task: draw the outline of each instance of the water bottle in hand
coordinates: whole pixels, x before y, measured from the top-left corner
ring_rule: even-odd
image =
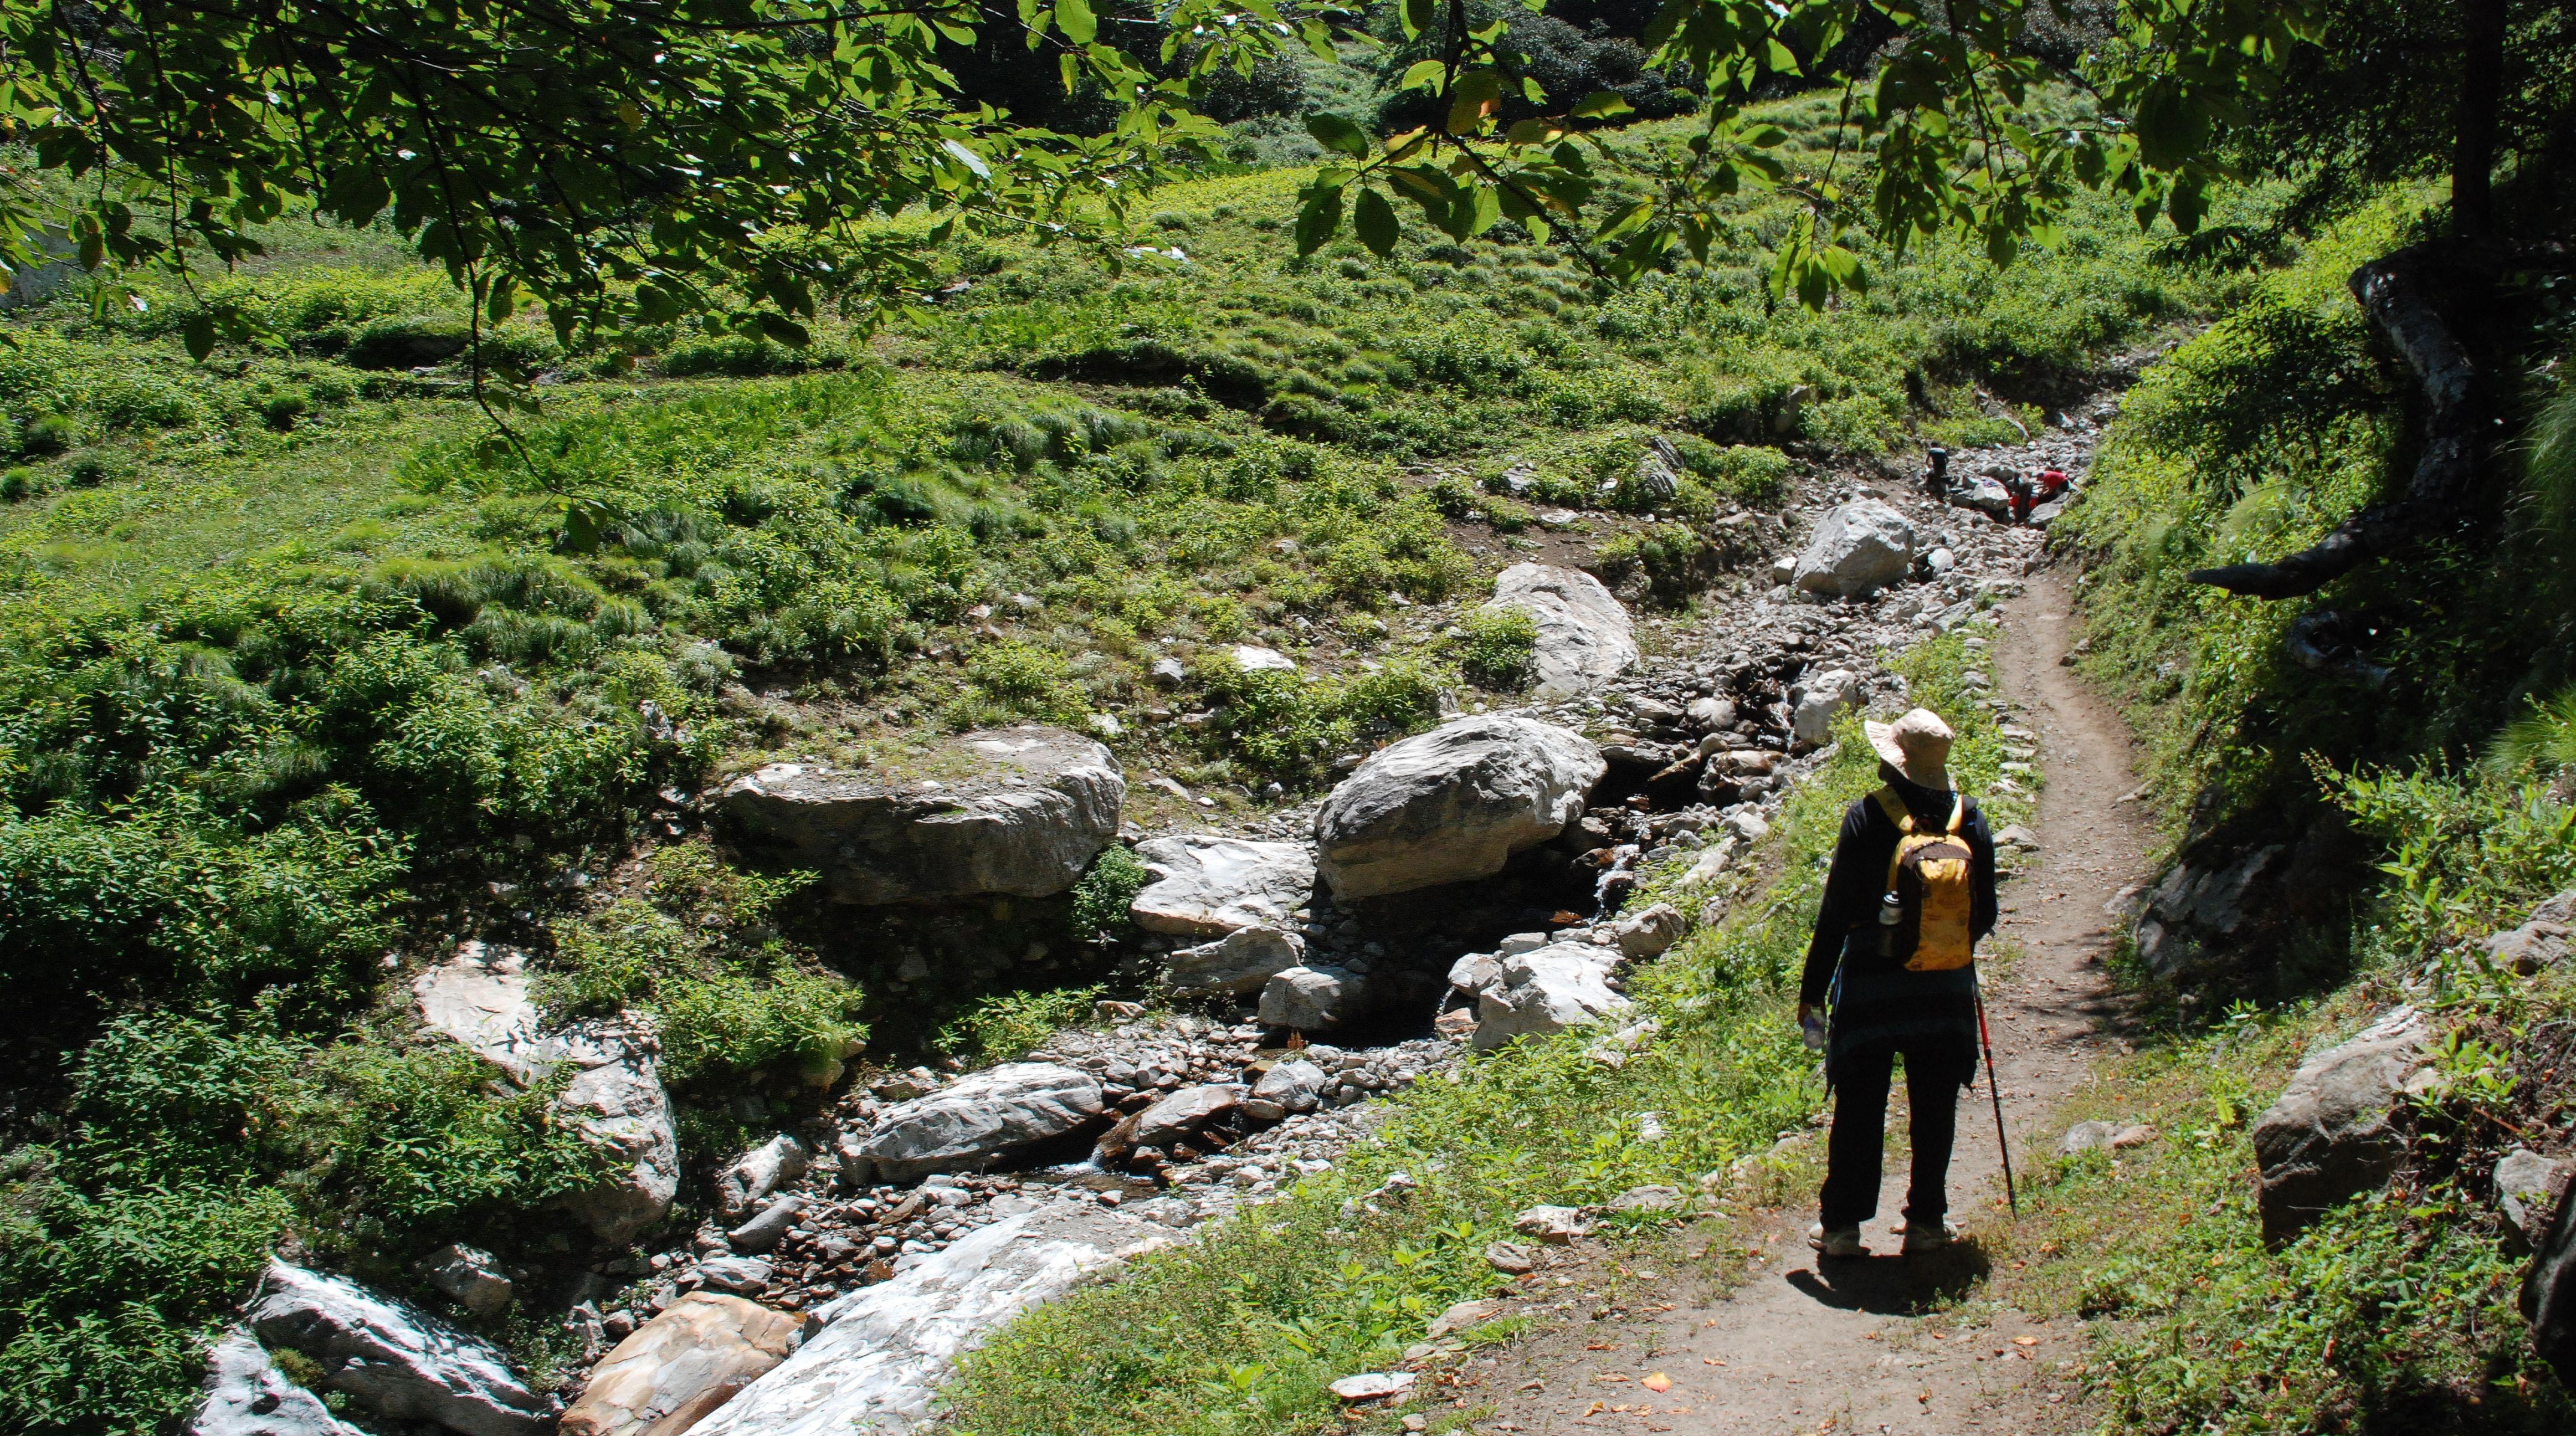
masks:
[[[1825,1049],[1828,1041],[1826,1018],[1821,1011],[1810,1010],[1803,1016],[1801,1024],[1804,1044],[1808,1049],[1818,1051]]]

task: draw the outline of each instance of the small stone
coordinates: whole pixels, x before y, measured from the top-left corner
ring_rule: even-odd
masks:
[[[1493,1299],[1459,1301],[1449,1306],[1430,1322],[1426,1332],[1426,1339],[1435,1342],[1456,1332],[1468,1329],[1489,1320],[1501,1310],[1501,1304]]]
[[[1330,1384],[1329,1389],[1340,1399],[1350,1404],[1396,1397],[1409,1392],[1418,1379],[1415,1373],[1398,1371],[1389,1373],[1368,1372],[1342,1378]]]
[[[2109,1147],[2113,1139],[2124,1129],[2113,1123],[2102,1121],[2085,1121],[2074,1124],[2061,1140],[2057,1148],[2059,1155],[2071,1156],[2084,1151]]]
[[[2108,1145],[2114,1150],[2127,1150],[2145,1145],[2155,1140],[2159,1134],[2155,1128],[2149,1125],[2139,1124],[2125,1127],[2110,1138]]]
[[[1588,1234],[1591,1228],[1578,1209],[1564,1206],[1543,1205],[1526,1209],[1516,1215],[1513,1222],[1515,1231],[1550,1244],[1563,1245]]]
[[[701,1286],[720,1292],[749,1295],[757,1293],[767,1286],[774,1269],[766,1260],[743,1257],[719,1257],[702,1262],[697,1270]]]
[[[1527,1248],[1513,1243],[1497,1241],[1488,1244],[1484,1253],[1488,1265],[1494,1270],[1503,1274],[1516,1276],[1530,1274],[1535,1268],[1535,1258]]]
[[[1627,1190],[1612,1199],[1609,1207],[1614,1211],[1666,1213],[1682,1210],[1683,1198],[1678,1188],[1662,1185],[1644,1185]]]
[[[509,1304],[513,1293],[513,1283],[502,1271],[495,1256],[464,1244],[451,1244],[436,1251],[422,1262],[423,1273],[431,1284],[479,1317],[491,1317]]]

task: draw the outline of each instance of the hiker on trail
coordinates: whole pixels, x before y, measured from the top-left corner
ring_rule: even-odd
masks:
[[[1927,451],[1926,466],[1921,476],[1922,486],[1927,494],[1936,499],[1945,499],[1951,483],[1948,468],[1950,456],[1944,447],[1934,446]]]
[[[1885,787],[1851,804],[1844,818],[1801,982],[1799,1016],[1813,1044],[1821,1035],[1828,1081],[1837,1093],[1819,1221],[1810,1231],[1810,1244],[1827,1257],[1863,1256],[1860,1225],[1876,1214],[1880,1186],[1883,1130],[1894,1065],[1902,1057],[1908,1090],[1913,1167],[1903,1244],[1906,1253],[1936,1250],[1956,1239],[1959,1230],[1947,1221],[1945,1184],[1961,1091],[1973,1081],[1979,1037],[1974,945],[1997,921],[1995,853],[1985,819],[1973,800],[1954,791],[1945,766],[1955,735],[1937,714],[1917,707],[1892,723],[1865,723]]]

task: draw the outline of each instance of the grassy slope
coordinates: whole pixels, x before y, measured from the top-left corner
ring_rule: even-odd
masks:
[[[1457,653],[1424,607],[1467,596],[1526,540],[1520,507],[1406,465],[1485,473],[1526,457],[1547,503],[1599,502],[1652,425],[1702,434],[1681,514],[1623,513],[1621,492],[1588,516],[1610,558],[1689,578],[1709,541],[1694,520],[1777,492],[1778,442],[1872,453],[1989,418],[1960,385],[1988,369],[2066,366],[2187,308],[2200,283],[2158,268],[2112,206],[2003,277],[1945,248],[1885,268],[1870,297],[1823,316],[1769,312],[1754,274],[1779,205],[1747,202],[1743,243],[1704,277],[1668,277],[1598,302],[1559,252],[1508,241],[1287,259],[1288,172],[1175,187],[1151,227],[1189,260],[1138,256],[1111,282],[1088,257],[998,243],[953,255],[965,288],[867,340],[832,332],[809,354],[674,329],[640,337],[641,356],[564,351],[522,324],[502,342],[558,379],[521,452],[495,445],[438,355],[462,326],[444,288],[380,237],[279,226],[271,261],[219,278],[270,312],[286,342],[187,363],[172,336],[193,300],[175,289],[98,320],[70,301],[15,319],[0,388],[15,465],[0,477],[0,984],[45,996],[52,1025],[10,1049],[9,1224],[0,1238],[0,1385],[16,1424],[138,1430],[187,1401],[196,1342],[281,1230],[400,1289],[417,1253],[464,1234],[543,1271],[580,1263],[579,1237],[544,1202],[585,1173],[536,1100],[486,1094],[469,1062],[400,1042],[401,977],[467,934],[526,942],[558,1007],[654,1006],[670,1030],[689,1157],[703,1162],[737,1136],[729,1103],[748,1088],[784,1112],[857,1034],[864,996],[762,919],[785,895],[678,844],[641,869],[630,858],[666,831],[658,791],[776,751],[899,762],[924,730],[1008,717],[1125,714],[1122,758],[1175,772],[1241,808],[1265,778],[1304,788],[1336,751],[1426,722]],[[1291,647],[1329,681],[1263,688],[1207,668],[1174,700],[1143,682],[1157,651],[1192,659],[1237,638]],[[1744,1085],[1740,1112],[1706,1127],[1730,1151],[1770,1129],[1780,1076],[1719,1046],[1700,1058]],[[1216,704],[1224,716],[1201,733],[1143,720],[1161,702]],[[516,1314],[492,1325],[542,1364],[542,1332]],[[1780,113],[1814,147],[1821,108],[1793,102]],[[666,740],[639,716],[648,701],[680,725]]]

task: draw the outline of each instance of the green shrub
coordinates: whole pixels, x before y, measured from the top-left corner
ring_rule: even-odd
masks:
[[[1039,718],[1061,723],[1079,723],[1089,707],[1073,678],[1070,662],[1060,654],[1027,642],[1008,641],[980,647],[966,663],[970,688],[955,707],[953,716],[960,726],[979,726],[998,719]]]
[[[80,442],[80,430],[75,420],[60,414],[45,414],[27,422],[19,447],[19,452],[29,457],[43,457],[63,453]]]
[[[13,466],[0,473],[0,502],[14,503],[41,496],[51,491],[53,485],[48,475],[39,470],[23,466]]]
[[[734,869],[700,843],[661,846],[650,856],[645,890],[555,926],[556,957],[538,976],[539,994],[549,1008],[568,1013],[609,1013],[634,1005],[660,1017],[666,1080],[677,1089],[712,1083],[744,1073],[785,1066],[813,1078],[858,1052],[866,1030],[856,1020],[863,994],[778,935],[769,922],[776,906],[814,880],[810,874],[767,875]]]
[[[366,807],[351,801],[258,834],[238,833],[181,804],[142,807],[111,821],[61,805],[34,817],[0,816],[0,990],[20,993],[117,991],[245,993],[272,981],[299,981],[343,993],[367,981],[369,967],[393,935],[392,919],[406,848],[402,840],[374,826]]]
[[[1093,986],[1042,992],[1003,993],[977,999],[940,1029],[935,1042],[940,1051],[979,1066],[1016,1061],[1043,1045],[1060,1030],[1092,1015],[1093,1005],[1107,989]]]
[[[472,339],[471,329],[463,319],[448,316],[416,314],[372,319],[356,332],[343,356],[348,364],[364,369],[407,369],[443,363],[464,353]]]
[[[1304,780],[1318,775],[1323,764],[1339,753],[1416,731],[1438,722],[1440,690],[1433,676],[1418,664],[1400,660],[1343,678],[1310,681],[1299,673],[1276,670],[1246,671],[1226,660],[1201,666],[1197,677],[1219,709],[1204,733],[1215,753],[1238,760],[1256,774],[1286,780]]]
[[[1501,691],[1515,690],[1527,682],[1538,638],[1536,618],[1525,609],[1514,607],[1479,607],[1463,617],[1464,636],[1458,647],[1460,669],[1469,679],[1486,688]]]
[[[1152,878],[1142,861],[1124,844],[1114,843],[1103,849],[1073,888],[1067,928],[1076,942],[1101,943],[1123,939],[1134,930],[1130,904]]]
[[[255,406],[267,426],[282,432],[292,430],[297,422],[311,412],[313,400],[308,392],[291,390],[262,397]]]

